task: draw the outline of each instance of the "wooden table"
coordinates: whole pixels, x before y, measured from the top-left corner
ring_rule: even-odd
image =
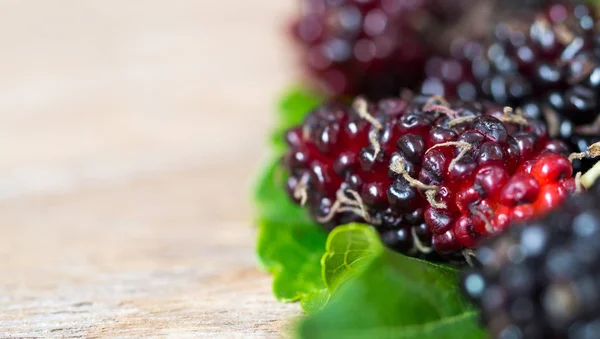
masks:
[[[294,6],[293,1],[271,0],[174,0],[74,0],[32,1],[5,0],[0,5],[0,337],[130,337],[145,336],[255,338],[279,336],[291,319],[300,314],[298,306],[277,303],[270,294],[271,277],[256,270],[250,196],[252,180],[266,154],[266,133],[271,125],[274,99],[292,78],[293,61],[280,29]]]

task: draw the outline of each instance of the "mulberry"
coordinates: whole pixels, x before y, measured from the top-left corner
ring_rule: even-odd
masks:
[[[559,204],[577,188],[571,164],[566,156],[568,149],[562,142],[549,139],[543,122],[522,117],[508,109],[484,102],[462,102],[450,103],[440,97],[417,96],[412,98],[385,99],[374,103],[359,98],[352,105],[336,102],[327,103],[307,116],[303,124],[289,130],[286,135],[289,148],[284,158],[285,166],[290,175],[287,184],[288,193],[297,203],[306,205],[314,218],[330,229],[338,225],[354,221],[367,222],[375,226],[388,246],[402,252],[412,254],[429,253],[431,247],[441,254],[450,255],[475,246],[478,240],[502,231],[512,222],[527,219],[546,212]]]
[[[462,285],[465,292],[482,309],[482,319],[494,338],[563,339],[575,339],[600,338],[600,272],[597,268],[600,258],[600,185],[596,185],[590,192],[575,197],[542,219],[514,227],[502,235],[487,242],[476,251],[481,267],[464,271]]]

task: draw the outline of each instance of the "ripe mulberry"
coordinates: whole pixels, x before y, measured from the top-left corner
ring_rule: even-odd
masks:
[[[377,0],[368,1],[346,0],[333,1],[327,0],[300,0],[301,12],[293,24],[293,35],[302,52],[302,61],[309,74],[321,84],[325,91],[334,96],[364,94],[374,98],[397,94],[400,88],[417,86],[422,80],[422,71],[425,60],[433,53],[423,29],[436,26],[441,30],[448,25],[457,22],[466,8],[473,5],[473,0],[399,0],[395,1]]]
[[[600,272],[598,268],[600,260],[600,186],[598,184],[588,192],[565,202],[560,208],[548,214],[545,218],[514,227],[499,237],[489,240],[476,251],[481,267],[465,270],[461,284],[467,295],[481,308],[483,321],[494,338],[561,339],[575,339],[600,338]]]
[[[483,102],[447,102],[444,98],[417,96],[405,99],[386,99],[372,103],[360,98],[351,105],[333,102],[325,104],[307,116],[303,124],[288,130],[286,137],[289,148],[284,157],[285,166],[290,175],[287,184],[288,193],[297,203],[306,205],[314,218],[330,229],[338,225],[354,221],[367,222],[375,226],[386,244],[399,251],[415,255],[430,252],[430,247],[443,254],[453,254],[474,246],[479,239],[502,231],[513,221],[525,220],[537,214],[544,213],[558,204],[576,189],[572,166],[565,156],[568,152],[565,144],[548,138],[545,126],[542,122],[517,115],[509,109]]]
[[[426,79],[421,88],[422,93],[436,94],[470,100],[479,97],[485,97],[500,104],[522,109],[526,117],[546,120],[551,138],[562,138],[574,151],[581,152],[600,140],[600,62],[600,31],[593,7],[582,4],[575,5],[562,3],[555,3],[543,9],[500,22],[494,26],[493,33],[488,44],[472,41],[458,40],[453,43],[451,58],[433,57],[426,62]],[[581,168],[586,169],[592,165],[592,161],[586,161]]]

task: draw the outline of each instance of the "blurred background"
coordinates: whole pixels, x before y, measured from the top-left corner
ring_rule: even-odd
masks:
[[[248,198],[253,177],[265,155],[266,138],[276,97],[290,83],[292,63],[281,28],[295,4],[279,0],[176,0],[70,0],[36,1],[4,0],[0,5],[0,334],[33,337],[145,336],[150,335],[253,337],[276,336],[290,316],[299,313],[297,306],[276,303],[270,295],[270,278],[256,270],[253,249],[252,210]]]

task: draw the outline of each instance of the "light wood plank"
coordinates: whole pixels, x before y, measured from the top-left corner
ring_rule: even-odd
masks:
[[[0,334],[21,337],[131,337],[146,336],[256,338],[280,336],[289,321],[300,314],[299,306],[276,303],[270,293],[270,277],[256,269],[253,248],[252,208],[249,203],[251,181],[262,160],[266,159],[265,144],[272,117],[273,100],[293,77],[293,61],[281,31],[294,3],[276,0],[247,1],[163,0],[73,0],[33,1],[7,0],[0,3],[0,170]]]

